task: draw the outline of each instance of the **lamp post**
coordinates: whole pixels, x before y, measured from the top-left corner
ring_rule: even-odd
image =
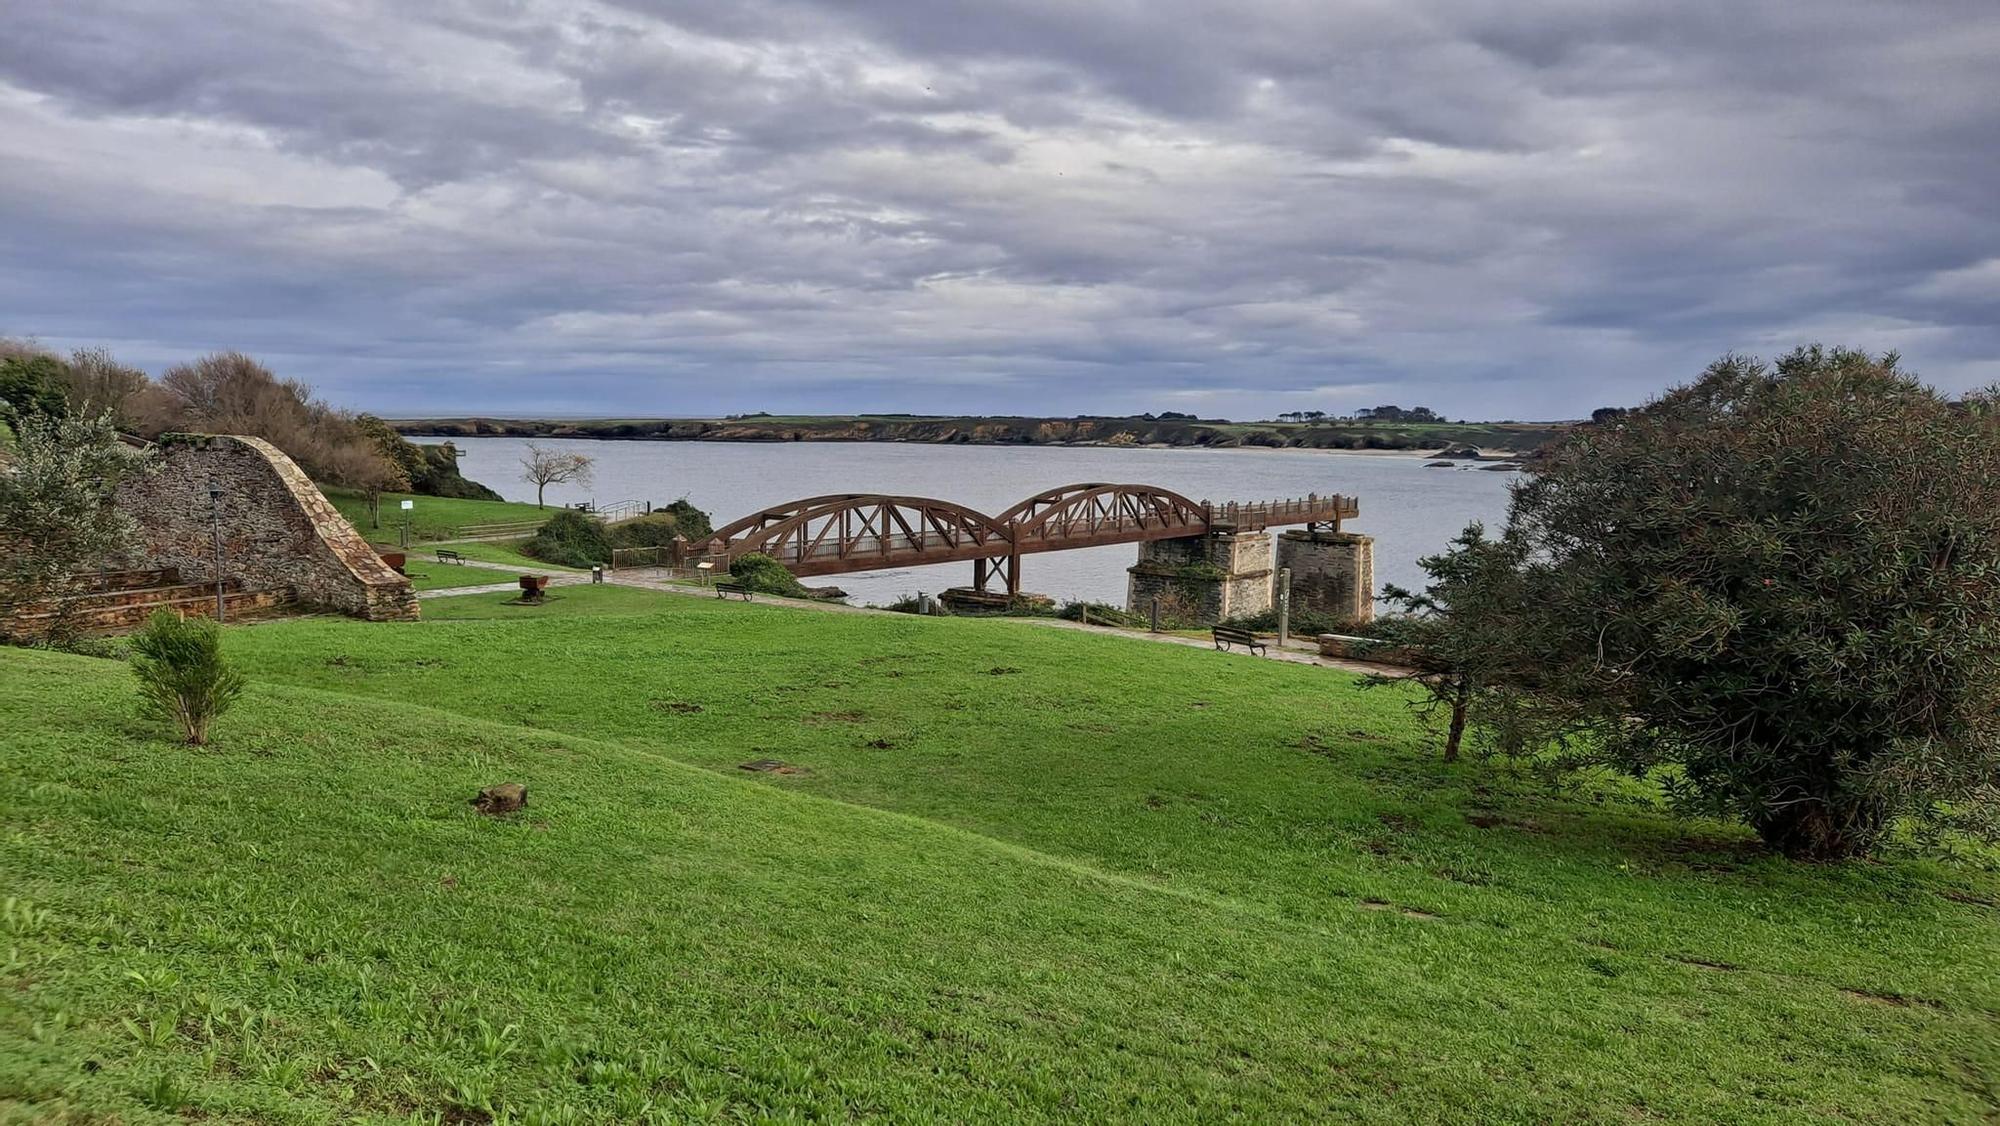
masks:
[[[211,504],[211,516],[213,543],[215,576],[215,619],[219,625],[223,622],[225,610],[225,584],[223,568],[223,550],[220,529],[219,503],[222,493],[220,487],[212,484],[209,493]]]

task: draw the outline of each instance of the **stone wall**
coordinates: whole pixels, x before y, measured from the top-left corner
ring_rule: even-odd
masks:
[[[234,436],[168,435],[161,440],[161,465],[158,474],[121,484],[118,504],[139,524],[139,546],[131,565],[177,569],[186,582],[214,582],[216,553],[211,512],[211,489],[217,490],[224,577],[238,580],[245,590],[290,588],[301,602],[372,620],[415,620],[419,609],[408,579],[389,568],[288,456],[261,439]]]
[[[1293,615],[1313,614],[1341,621],[1364,622],[1373,620],[1375,600],[1372,553],[1373,537],[1353,533],[1306,530],[1285,531],[1277,545],[1277,567],[1291,569],[1291,611]]]
[[[1207,625],[1230,618],[1261,613],[1272,607],[1271,535],[1266,532],[1213,534],[1140,543],[1138,562],[1128,570],[1128,611],[1147,615],[1155,598],[1159,600],[1163,620]]]

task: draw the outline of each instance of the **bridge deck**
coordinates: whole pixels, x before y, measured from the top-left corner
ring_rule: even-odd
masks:
[[[693,551],[720,568],[752,551],[771,556],[802,577],[963,561],[1000,561],[1010,590],[1018,589],[1018,557],[1028,554],[1293,525],[1342,522],[1359,514],[1354,497],[1331,495],[1211,506],[1153,486],[1088,483],[1061,487],[1025,500],[995,517],[942,500],[877,494],[840,494],[810,498],[769,509],[727,525]],[[985,566],[977,572],[983,586]]]

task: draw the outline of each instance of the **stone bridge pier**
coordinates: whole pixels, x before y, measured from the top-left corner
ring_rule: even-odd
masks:
[[[1272,536],[1269,532],[1222,532],[1139,543],[1137,563],[1128,569],[1128,611],[1146,616],[1157,599],[1162,619],[1210,624],[1221,620],[1265,612],[1273,606]]]
[[[1291,613],[1361,622],[1374,617],[1373,537],[1353,533],[1310,528],[1288,531],[1277,539],[1273,565],[1273,535],[1268,532],[1223,532],[1140,543],[1137,563],[1128,569],[1127,611],[1140,615],[1149,615],[1156,600],[1163,620],[1204,624],[1264,613],[1275,607],[1278,570],[1291,570]]]
[[[1286,531],[1277,544],[1277,567],[1291,571],[1291,612],[1294,617],[1305,614],[1351,622],[1373,621],[1375,596],[1371,536],[1312,527]]]

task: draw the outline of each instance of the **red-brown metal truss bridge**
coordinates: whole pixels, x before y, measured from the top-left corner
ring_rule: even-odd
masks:
[[[829,494],[774,506],[728,524],[690,548],[690,554],[721,571],[739,557],[754,552],[770,556],[801,577],[965,561],[974,562],[976,589],[1000,580],[1010,595],[1020,591],[1020,557],[1027,554],[1292,525],[1323,524],[1338,529],[1342,520],[1358,516],[1358,500],[1349,496],[1316,494],[1284,500],[1212,505],[1151,485],[1079,483],[1042,492],[992,517],[960,504],[931,498],[877,494]]]

